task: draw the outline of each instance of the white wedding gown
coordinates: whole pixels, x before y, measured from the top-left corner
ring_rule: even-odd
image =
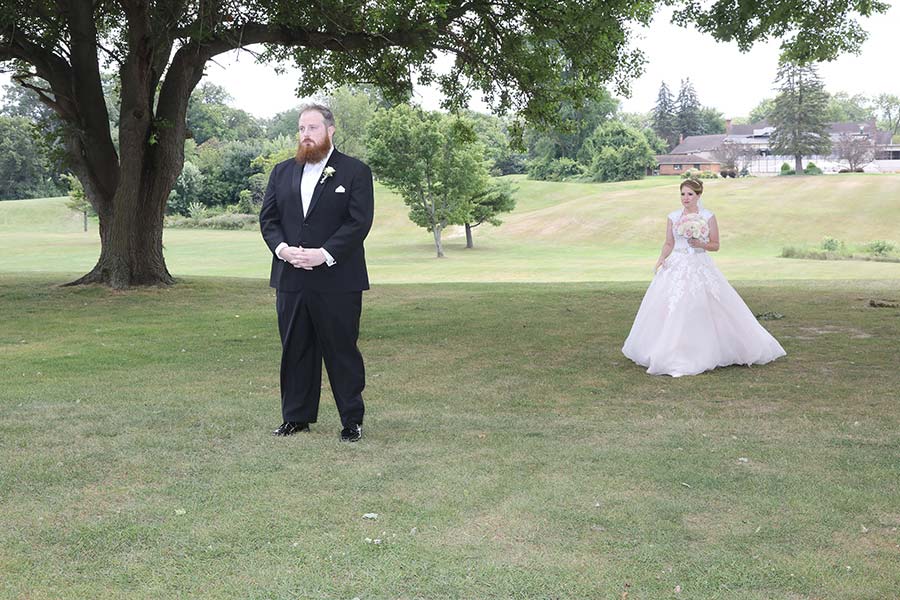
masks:
[[[647,368],[648,374],[677,376],[694,375],[718,367],[736,364],[746,365],[767,363],[787,354],[776,339],[763,328],[705,251],[691,248],[684,237],[675,235],[675,247],[662,268],[655,275],[644,297],[622,350],[626,357]],[[673,228],[683,212],[678,210],[668,215]],[[710,210],[701,209],[701,215],[708,221],[714,216]]]

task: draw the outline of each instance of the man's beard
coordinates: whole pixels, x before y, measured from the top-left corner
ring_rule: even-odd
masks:
[[[297,163],[302,164],[309,163],[313,164],[321,161],[327,156],[331,146],[331,141],[326,137],[322,142],[311,146],[304,145],[302,141],[298,143],[295,159]]]

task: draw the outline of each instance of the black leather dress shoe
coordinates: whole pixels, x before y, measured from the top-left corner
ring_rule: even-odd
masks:
[[[282,425],[272,432],[272,435],[279,436],[289,436],[299,432],[310,432],[309,424],[305,422],[295,422],[285,421]]]
[[[361,440],[362,430],[361,425],[352,423],[342,429],[340,436],[341,442],[355,442]]]

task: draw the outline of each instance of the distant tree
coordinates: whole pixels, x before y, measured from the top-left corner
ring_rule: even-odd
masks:
[[[197,87],[192,94],[188,105],[187,118],[187,126],[198,146],[213,138],[221,140],[240,140],[262,136],[263,126],[257,119],[245,111],[229,106],[232,98],[223,87],[207,82]]]
[[[748,119],[750,124],[754,124],[770,120],[775,108],[775,98],[767,98],[760,101],[751,111]]]
[[[198,203],[202,204],[203,181],[204,177],[199,168],[192,161],[186,161],[173,189],[170,193],[169,199],[167,203],[167,214],[173,214],[188,215],[190,205]]]
[[[265,140],[254,139],[223,141],[213,138],[197,147],[197,154],[193,161],[202,175],[197,192],[197,201],[208,207],[236,204],[240,198],[240,191],[246,188],[248,178],[254,174],[260,172],[260,168],[254,162],[264,151]]]
[[[598,127],[585,144],[592,158],[586,170],[594,181],[619,181],[639,179],[643,178],[649,168],[655,165],[654,154],[641,131],[617,121],[611,121]]]
[[[89,216],[95,216],[96,214],[86,197],[82,186],[79,180],[71,174],[66,174],[62,177],[69,187],[69,196],[66,202],[66,207],[73,211],[81,214],[83,218],[83,231],[88,232],[88,220]]]
[[[702,107],[699,112],[700,130],[700,135],[721,134],[726,132],[726,126],[724,117],[722,113],[714,108],[710,107]]]
[[[640,130],[654,155],[659,154],[665,154],[668,150],[668,146],[667,142],[656,134],[655,131],[648,127]]]
[[[721,143],[714,153],[715,158],[721,162],[723,172],[727,170],[733,175],[741,171],[747,164],[755,152],[751,145],[727,141]]]
[[[858,94],[852,96],[845,92],[839,92],[829,95],[827,106],[827,113],[826,118],[828,122],[859,122],[868,121],[875,118],[875,111],[871,105],[871,101],[864,95]]]
[[[62,190],[57,184],[57,175],[52,166],[45,150],[38,142],[32,130],[33,124],[24,117],[12,117],[0,116],[0,200],[33,198],[59,194]]]
[[[502,222],[499,214],[512,212],[516,204],[515,195],[516,189],[507,181],[498,181],[494,180],[489,183],[481,190],[475,193],[470,200],[471,204],[469,213],[464,219],[464,223],[466,235],[466,248],[474,248],[472,229],[484,223],[488,223],[498,227]]]
[[[344,153],[365,161],[367,155],[367,130],[377,108],[382,102],[381,97],[373,87],[361,87],[341,86],[333,91],[324,101],[334,113],[336,124],[336,130],[334,136],[334,145]],[[295,118],[294,134],[298,128]]]
[[[607,121],[617,112],[619,103],[608,91],[602,89],[598,94],[598,98],[587,102],[578,108],[571,100],[563,100],[556,117],[558,124],[551,127],[527,127],[525,133],[525,141],[528,152],[529,176],[540,179],[543,172],[547,172],[546,166],[560,161],[565,164],[573,164],[580,159],[579,154],[583,148],[584,142],[599,125]]]
[[[410,210],[409,217],[417,225],[432,233],[437,257],[443,258],[442,232],[450,224],[464,224],[472,213],[471,199],[483,192],[489,179],[484,159],[484,150],[480,145],[468,120],[433,112],[427,112],[405,105],[398,105],[391,109],[377,111],[371,122],[368,139],[369,149],[369,162],[379,181],[399,193]]]
[[[686,137],[694,135],[698,135],[702,134],[701,106],[694,87],[689,78],[682,80],[678,95],[675,104],[675,111],[677,128],[680,135]]]
[[[516,149],[513,139],[516,123],[505,118],[473,111],[466,111],[466,116],[472,120],[477,137],[486,149],[486,157],[490,164],[489,169],[491,175],[497,176],[526,173],[526,154]]]
[[[296,141],[298,130],[299,110],[300,106],[299,103],[295,108],[280,112],[264,122],[263,124],[267,137],[271,139],[288,136]]]
[[[828,95],[814,65],[783,61],[779,68],[776,83],[779,90],[771,120],[775,130],[769,140],[774,153],[795,156],[795,170],[798,175],[803,172],[802,157],[818,154],[827,154],[831,148],[827,115]]]
[[[859,169],[873,160],[875,155],[875,144],[870,138],[864,135],[858,135],[842,133],[839,138],[836,144],[835,152],[839,159],[846,161],[851,171]]]
[[[900,96],[889,94],[881,94],[876,97],[874,102],[877,108],[880,118],[879,125],[889,132],[894,136],[900,135]]]
[[[652,128],[656,135],[665,141],[667,145],[667,150],[672,148],[677,144],[679,137],[679,128],[676,115],[676,108],[674,100],[665,82],[662,82],[658,93],[657,100],[652,113]]]

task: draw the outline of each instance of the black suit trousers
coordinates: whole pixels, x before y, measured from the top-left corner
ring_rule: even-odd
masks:
[[[297,292],[276,291],[276,307],[282,346],[281,377],[282,412],[284,421],[316,422],[320,397],[323,358],[343,427],[353,423],[362,424],[364,413],[362,394],[365,384],[365,374],[362,356],[357,346],[363,292],[322,292],[305,289]]]

